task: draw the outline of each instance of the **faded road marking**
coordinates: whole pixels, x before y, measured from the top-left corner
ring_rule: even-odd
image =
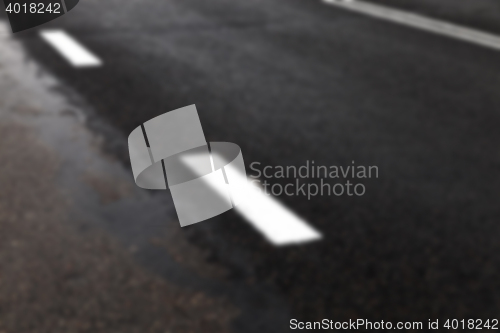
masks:
[[[385,20],[404,25],[434,33],[472,43],[500,51],[500,37],[489,33],[438,20],[411,13],[361,1],[351,0],[347,1],[337,0],[322,0],[327,4],[335,6]]]

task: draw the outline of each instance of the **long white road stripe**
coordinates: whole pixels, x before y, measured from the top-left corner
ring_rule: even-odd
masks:
[[[423,30],[450,37],[498,50],[500,50],[500,37],[489,33],[438,20],[429,18],[399,10],[394,9],[361,1],[353,0],[323,0],[325,3],[381,19]]]
[[[102,61],[74,39],[63,30],[42,30],[40,33],[41,37],[51,45],[65,58],[75,67],[96,67],[102,65]]]

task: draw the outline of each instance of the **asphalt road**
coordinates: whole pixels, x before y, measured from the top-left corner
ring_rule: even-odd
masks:
[[[105,121],[125,134],[152,117],[186,105],[197,104],[207,140],[236,142],[242,149],[247,167],[255,161],[270,165],[303,165],[307,159],[321,165],[378,165],[380,178],[365,182],[367,190],[363,197],[279,197],[284,202],[324,234],[324,240],[306,245],[277,248],[269,244],[235,213],[229,212],[211,220],[183,229],[197,246],[212,253],[210,259],[232,270],[229,279],[267,288],[287,302],[293,318],[304,320],[328,318],[336,320],[363,318],[385,321],[497,317],[500,309],[499,207],[498,200],[500,153],[498,146],[500,139],[499,52],[351,13],[311,0],[203,1],[199,0],[145,1],[115,0],[105,2],[90,0],[81,2],[71,13],[43,27],[63,28],[105,61],[103,67],[92,69],[74,69],[37,36],[35,29],[18,35],[33,56],[89,104],[94,122]],[[125,142],[108,147],[127,164],[128,159]],[[288,323],[276,318],[276,327],[288,328]],[[171,201],[168,192],[157,193]]]

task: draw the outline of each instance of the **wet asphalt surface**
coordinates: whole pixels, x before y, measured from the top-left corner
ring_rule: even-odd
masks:
[[[88,103],[93,123],[105,122],[126,135],[141,123],[167,111],[196,103],[207,140],[236,142],[242,149],[247,167],[256,160],[264,165],[303,165],[307,159],[320,165],[378,165],[380,178],[364,181],[367,191],[363,197],[279,197],[282,201],[322,232],[324,240],[306,245],[275,248],[232,211],[184,230],[195,245],[211,253],[210,260],[230,269],[229,280],[243,288],[255,285],[285,302],[289,310],[273,309],[265,298],[255,301],[254,308],[269,307],[270,314],[261,331],[287,331],[286,313],[300,320],[329,319],[340,320],[363,318],[388,321],[460,318],[498,318],[500,307],[499,206],[498,199],[500,156],[498,145],[500,138],[499,53],[484,48],[371,19],[311,1],[227,1],[174,0],[169,2],[116,0],[105,3],[91,0],[80,3],[71,13],[43,27],[63,28],[104,60],[104,67],[84,70],[72,68],[36,35],[36,30],[18,34],[32,56]],[[128,165],[126,143],[108,135],[109,151]],[[461,16],[466,9],[450,10],[448,19]],[[155,195],[171,205],[170,193],[162,192]],[[168,279],[169,272],[161,269],[159,259],[152,265]]]

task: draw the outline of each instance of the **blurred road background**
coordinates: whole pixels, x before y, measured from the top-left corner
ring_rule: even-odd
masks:
[[[39,103],[34,94],[5,89],[0,94],[16,94],[19,98],[2,106],[14,112],[16,126],[37,128],[42,144],[53,148],[63,162],[46,168],[56,177],[32,202],[56,193],[71,199],[66,219],[56,224],[60,231],[51,233],[56,251],[32,260],[50,270],[43,284],[35,279],[38,270],[18,269],[16,278],[8,279],[10,265],[19,259],[9,247],[0,258],[1,275],[0,294],[22,282],[29,295],[0,303],[0,332],[259,332],[287,332],[291,317],[303,321],[327,318],[337,321],[362,318],[395,322],[434,319],[498,318],[500,311],[500,207],[497,193],[500,186],[500,112],[500,51],[373,18],[313,0],[235,0],[103,1],[85,0],[70,13],[46,25],[10,37],[7,45],[22,45],[18,84],[30,75],[34,86],[50,77],[46,104]],[[236,142],[242,149],[247,167],[256,160],[264,165],[303,165],[307,159],[320,165],[378,165],[380,178],[367,181],[364,197],[282,197],[278,198],[322,233],[323,240],[300,246],[274,247],[233,211],[205,222],[180,229],[169,191],[151,193],[135,188],[130,170],[125,136],[142,123],[160,114],[195,103],[208,141]],[[500,2],[493,0],[444,0],[372,1],[370,2],[500,35]],[[63,29],[102,60],[100,68],[74,68],[39,36],[40,29]],[[44,243],[41,235],[5,229],[2,238],[16,233],[38,252]],[[53,121],[27,120],[34,117],[25,104],[42,111],[58,109]],[[68,267],[78,266],[71,279],[86,282],[59,289]],[[68,142],[76,125],[84,128],[82,148]],[[9,142],[23,144],[22,128],[9,135]],[[9,153],[0,151],[3,160],[23,155],[25,148]],[[22,195],[31,189],[13,186],[8,190]],[[30,226],[36,223],[23,215],[16,222]],[[98,277],[93,269],[101,260],[112,264],[102,266]],[[77,243],[66,259],[54,259]],[[26,308],[37,316],[23,322]],[[12,80],[3,79],[4,87],[16,87]],[[53,224],[59,219],[48,215],[44,223]],[[2,184],[14,178],[5,171]],[[83,302],[93,313],[78,310]],[[2,190],[8,203],[14,195]],[[13,125],[1,131],[6,138]],[[44,207],[60,206],[50,200]],[[51,99],[66,101],[53,106]],[[13,66],[6,61],[0,70]],[[21,67],[35,68],[27,74]]]

